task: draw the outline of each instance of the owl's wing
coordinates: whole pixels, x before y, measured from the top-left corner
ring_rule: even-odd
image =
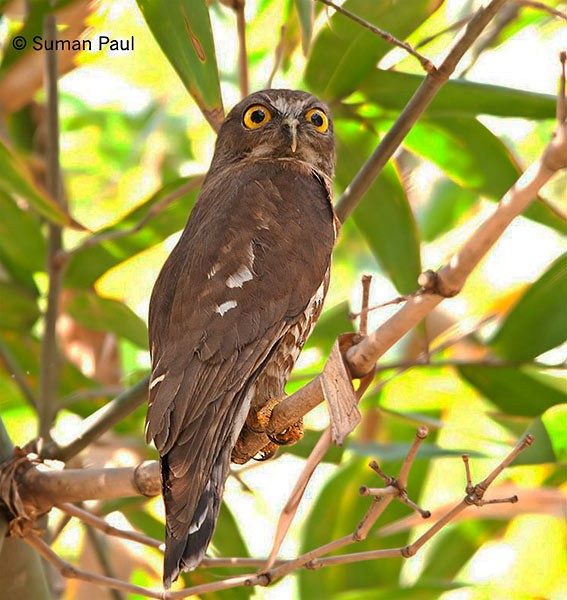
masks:
[[[152,375],[146,437],[154,441],[162,459],[164,494],[175,500],[168,508],[168,526],[175,538],[186,536],[191,527],[198,503],[219,454],[234,435],[235,421],[241,426],[246,415],[241,415],[246,392],[287,330],[295,324],[322,282],[329,265],[335,234],[329,191],[310,170],[301,171],[283,163],[269,169],[260,165],[248,167],[233,177],[224,177],[205,185],[180,241],[167,261],[155,285],[151,300],[149,330],[152,355]]]

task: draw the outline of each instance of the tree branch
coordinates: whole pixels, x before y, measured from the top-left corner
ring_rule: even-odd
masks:
[[[62,235],[60,226],[48,223],[49,233],[47,260],[47,270],[49,284],[41,352],[38,413],[39,419],[39,436],[46,441],[50,441],[50,430],[57,411],[57,398],[59,359],[56,328],[59,312],[59,306],[63,275],[63,264],[57,259],[62,247]],[[62,196],[59,157],[58,78],[58,65],[57,52],[46,52],[45,80],[47,111],[47,190],[56,203],[65,208],[65,203]],[[44,33],[46,40],[56,41],[57,35],[56,18],[54,14],[47,14],[44,20]]]
[[[409,44],[401,41],[396,38],[390,33],[379,28],[346,9],[336,4],[330,0],[317,0],[330,7],[378,36],[388,43],[397,47],[404,49],[407,53],[416,58],[426,72],[429,74],[435,73],[436,69],[434,65],[429,59],[418,52]]]
[[[392,127],[360,170],[339,200],[336,207],[338,217],[343,223],[352,212],[420,116],[426,109],[438,91],[446,82],[463,56],[501,7],[505,4],[506,0],[492,0],[487,6],[480,9],[469,22],[464,32],[442,64],[436,71],[427,75]]]

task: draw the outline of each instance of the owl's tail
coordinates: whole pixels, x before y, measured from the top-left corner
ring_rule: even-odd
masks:
[[[164,573],[163,578],[164,586],[167,590],[177,578],[182,570],[189,571],[197,567],[203,558],[214,532],[221,504],[225,483],[228,476],[230,461],[230,448],[226,448],[218,456],[212,471],[211,476],[200,497],[197,506],[187,537],[180,539],[174,538],[166,525],[166,539],[164,561]]]

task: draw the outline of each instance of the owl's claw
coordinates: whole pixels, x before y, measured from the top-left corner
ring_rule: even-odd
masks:
[[[275,444],[279,446],[286,446],[294,444],[303,438],[304,434],[304,430],[303,419],[300,419],[294,423],[283,431],[277,434],[271,434],[266,431],[266,436]]]

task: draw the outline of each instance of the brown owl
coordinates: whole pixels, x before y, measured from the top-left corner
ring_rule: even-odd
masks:
[[[319,315],[328,286],[331,255],[337,232],[337,221],[333,211],[331,186],[335,157],[333,128],[328,108],[314,96],[300,91],[270,89],[252,94],[233,108],[220,129],[211,166],[180,240],[165,263],[152,291],[149,315],[149,331],[152,365],[146,439],[154,442],[161,456],[162,488],[166,511],[166,546],[164,562],[164,586],[169,587],[182,570],[191,570],[200,563],[213,534],[231,459],[240,462],[235,446],[249,413],[284,396],[284,387],[299,353]]]

